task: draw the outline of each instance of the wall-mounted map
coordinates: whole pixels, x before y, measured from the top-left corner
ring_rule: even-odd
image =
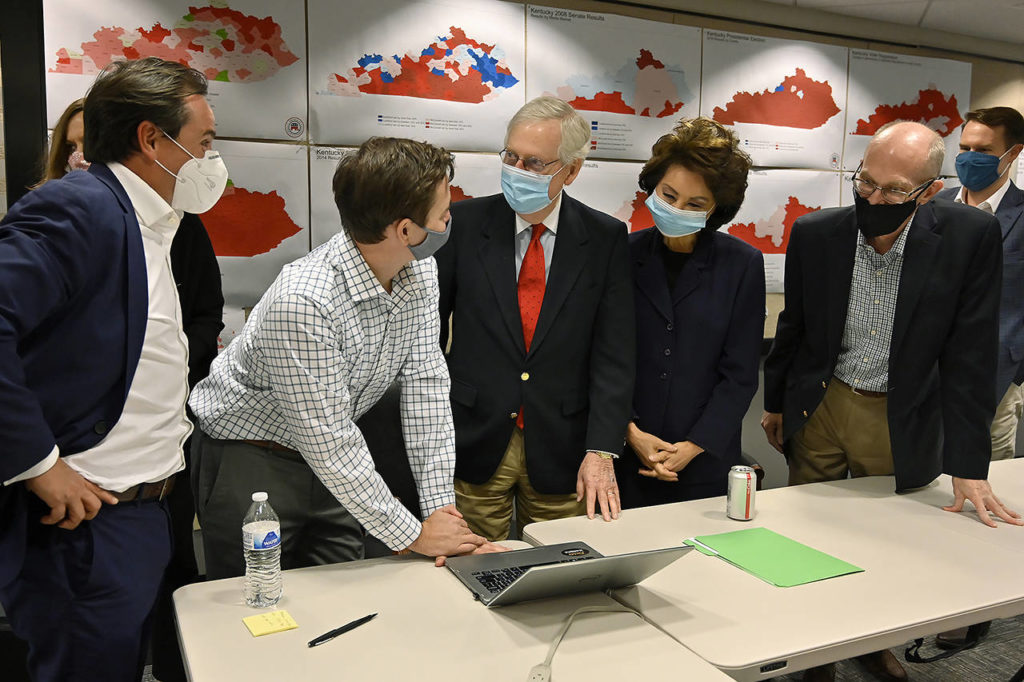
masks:
[[[303,139],[305,135],[305,38],[304,12],[284,9],[282,5],[271,0],[232,0],[230,6],[223,2],[191,3],[175,0],[123,3],[82,3],[69,0],[45,0],[44,9],[48,125],[53,126],[67,104],[84,95],[98,73],[113,61],[155,57],[180,62],[201,72],[209,79],[210,101],[216,113],[219,135],[271,139]]]
[[[960,128],[964,121],[963,116],[970,108],[971,65],[961,62],[856,49],[850,49],[850,79],[846,144],[844,155],[844,168],[852,170],[859,164],[871,136],[884,124],[898,120],[908,120],[920,122],[939,133],[946,142],[946,156],[942,171],[947,174],[954,174],[953,159],[958,151]]]
[[[328,0],[309,0],[310,82],[309,102],[312,140],[323,144],[358,145],[372,135],[409,137],[433,142],[454,149],[501,150],[505,123],[524,102],[524,61],[523,6],[494,0],[431,0],[412,3],[401,0],[380,0],[370,3],[339,3]]]
[[[756,165],[804,168],[838,169],[841,161],[847,84],[847,49],[837,46],[732,33],[705,29],[703,33],[703,66],[701,86],[701,113],[733,128],[742,140],[743,147],[754,159]]]
[[[642,160],[648,158],[652,144],[661,135],[669,131],[679,118],[696,116],[699,112],[700,29],[608,14],[542,7],[530,5],[527,10],[527,99],[545,94],[556,96],[568,102],[591,123],[591,155],[602,158]]]

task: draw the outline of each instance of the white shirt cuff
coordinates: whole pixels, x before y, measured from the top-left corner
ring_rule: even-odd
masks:
[[[59,457],[59,450],[57,445],[55,445],[47,457],[26,471],[4,482],[4,486],[38,476],[50,470],[56,463]]]

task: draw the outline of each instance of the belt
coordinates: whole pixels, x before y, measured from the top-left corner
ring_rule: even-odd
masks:
[[[284,446],[274,441],[264,440],[242,440],[241,442],[258,447],[268,449],[274,451],[295,454],[300,454],[295,450]]]
[[[841,380],[837,377],[833,377],[834,381],[835,381],[852,391],[853,393],[867,397],[876,398],[882,398],[887,397],[887,392],[865,390],[856,388]]]
[[[108,491],[120,502],[151,501],[159,501],[165,499],[173,489],[176,476],[172,475],[160,481],[137,484],[121,492]]]

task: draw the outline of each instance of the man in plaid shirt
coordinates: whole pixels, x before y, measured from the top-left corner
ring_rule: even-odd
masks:
[[[485,540],[471,532],[454,505],[453,472],[455,457],[447,365],[436,342],[439,332],[437,270],[432,254],[447,239],[453,161],[449,152],[428,144],[393,138],[372,138],[340,161],[332,183],[344,230],[309,255],[285,267],[253,311],[239,337],[215,360],[209,377],[197,385],[190,400],[200,432],[193,449],[193,479],[209,578],[237,576],[245,571],[238,533],[253,490],[265,490],[280,517],[283,537],[282,568],[361,559],[363,528],[392,548],[438,557],[477,550]],[[419,494],[422,523],[395,498],[375,469],[365,441],[355,423],[397,379],[400,385],[403,436]]]

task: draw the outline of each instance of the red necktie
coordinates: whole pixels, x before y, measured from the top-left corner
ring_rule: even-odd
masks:
[[[543,224],[534,224],[530,241],[520,269],[518,281],[518,297],[524,341],[527,352],[529,351],[542,305],[545,288],[545,261],[544,252],[539,239],[546,228]],[[523,410],[521,405],[517,419],[517,425],[523,429]]]

